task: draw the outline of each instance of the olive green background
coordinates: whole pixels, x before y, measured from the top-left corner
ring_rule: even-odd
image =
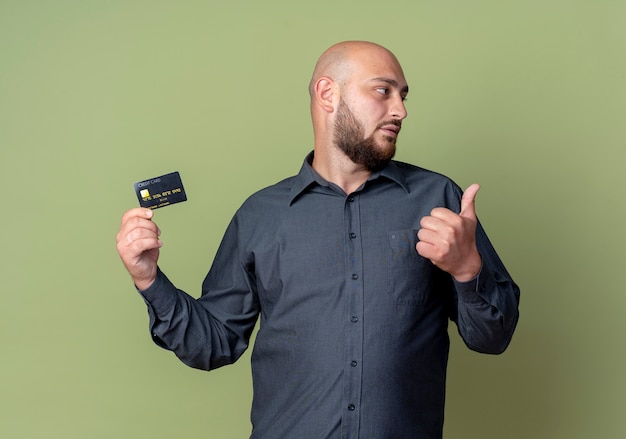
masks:
[[[626,61],[626,2],[621,0],[435,1],[204,1],[54,1],[0,0],[0,438],[245,438],[249,432],[251,389],[248,353],[238,364],[209,373],[190,369],[151,342],[147,329],[147,314],[116,254],[114,241],[122,212],[136,205],[133,182],[176,170],[181,172],[190,201],[155,212],[164,236],[161,266],[179,286],[196,296],[230,216],[247,196],[258,189],[297,172],[312,144],[306,87],[316,58],[331,43],[348,39],[374,40],[392,49],[401,60],[411,89],[397,158],[448,174],[462,186],[481,182],[477,211],[503,260],[522,289],[521,320],[512,344],[502,356],[478,355],[463,347],[453,325],[445,438],[601,439],[626,437],[625,267]]]

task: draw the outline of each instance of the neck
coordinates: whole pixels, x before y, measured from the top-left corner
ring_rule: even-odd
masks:
[[[371,175],[371,172],[364,167],[353,162],[342,152],[333,147],[336,153],[330,153],[327,149],[319,148],[315,148],[315,151],[312,165],[313,169],[324,179],[340,187],[346,194],[350,194],[354,192],[364,184]]]

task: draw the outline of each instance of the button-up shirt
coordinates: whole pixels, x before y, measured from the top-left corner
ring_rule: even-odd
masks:
[[[253,380],[252,437],[267,439],[400,439],[441,438],[443,425],[446,369],[449,349],[448,322],[453,321],[468,348],[484,353],[500,353],[508,346],[518,319],[519,292],[493,248],[479,222],[475,235],[483,264],[479,275],[470,282],[458,282],[415,251],[420,220],[438,206],[459,212],[462,192],[448,177],[394,160],[350,195],[318,175],[311,166],[311,153],[297,175],[251,195],[234,215],[202,287],[202,296],[196,299],[177,289],[160,270],[153,286],[141,292],[148,305],[151,330],[156,343],[174,352],[182,361],[192,367],[210,370],[236,361],[246,349],[257,320],[261,319],[251,358]]]

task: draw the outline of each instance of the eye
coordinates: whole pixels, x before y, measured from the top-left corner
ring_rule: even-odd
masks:
[[[387,87],[378,87],[377,86],[376,91],[381,94],[386,95],[388,94],[389,90]]]

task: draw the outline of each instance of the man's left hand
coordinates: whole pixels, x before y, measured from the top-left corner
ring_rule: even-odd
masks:
[[[418,233],[419,240],[415,247],[419,254],[428,259],[439,268],[449,273],[459,282],[469,281],[477,276],[481,268],[482,261],[477,249],[475,237],[477,222],[477,218],[475,210],[475,199],[480,186],[473,183],[463,194],[461,202],[461,210],[458,214],[446,208],[436,208],[432,210],[430,216],[423,217],[420,222],[421,228]]]

